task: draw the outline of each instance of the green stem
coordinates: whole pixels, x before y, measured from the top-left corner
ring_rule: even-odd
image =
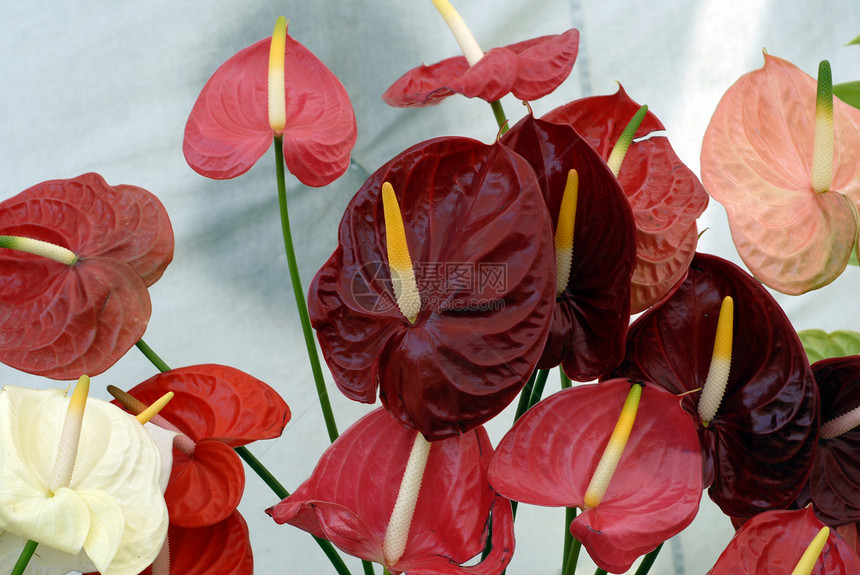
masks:
[[[38,544],[36,541],[28,540],[21,553],[18,560],[9,575],[21,575],[26,568]]]
[[[136,344],[136,346],[151,363],[162,373],[170,370],[170,367],[145,343],[143,339],[140,339]]]
[[[507,118],[504,111],[502,106],[501,101],[498,100],[490,103],[495,118],[500,130],[500,136],[505,134],[509,128],[507,124]]]
[[[598,567],[595,572],[595,575],[607,575],[607,571],[603,569]]]
[[[574,575],[582,545],[580,541],[574,538],[572,541],[566,563],[562,572],[562,575]]]
[[[330,441],[333,442],[338,437],[338,433],[327,391],[312,329],[299,273],[291,235],[287,202],[283,148],[283,137],[277,134],[274,139],[279,204],[281,216],[282,231],[291,281],[309,358],[319,399]]]
[[[362,560],[362,564],[364,571],[365,575],[375,575],[374,570],[373,563],[370,562],[365,560]]]
[[[519,401],[516,410],[514,418],[514,424],[523,414],[528,408],[538,370],[534,370],[521,392]]]
[[[561,385],[561,389],[566,389],[572,387],[571,379],[564,373],[560,366],[559,370]]]
[[[661,543],[657,548],[645,555],[640,565],[634,575],[647,575],[655,561],[664,543]]]
[[[237,453],[248,465],[281,500],[291,495],[288,491],[250,451],[244,446],[233,448]]]
[[[549,373],[549,370],[539,370],[539,371],[529,403],[529,409],[539,402],[542,396]]]
[[[572,508],[566,508],[565,523],[566,530],[564,535],[563,554],[562,573],[566,572],[567,565],[572,545],[574,540],[570,529],[570,525],[577,515],[578,509],[574,507]]]

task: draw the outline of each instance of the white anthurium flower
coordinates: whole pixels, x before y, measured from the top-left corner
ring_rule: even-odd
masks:
[[[85,410],[79,408],[80,436],[76,451],[63,438],[67,411],[71,419],[70,399],[62,389],[38,390],[7,386],[0,393],[0,528],[0,568],[14,565],[26,540],[30,539],[39,543],[26,573],[42,574],[97,570],[104,575],[136,575],[153,561],[166,537],[168,516],[161,486],[162,459],[155,441],[139,422],[116,406],[98,399],[85,399]],[[74,466],[70,473],[61,471],[70,464]],[[12,535],[22,539],[12,546]]]

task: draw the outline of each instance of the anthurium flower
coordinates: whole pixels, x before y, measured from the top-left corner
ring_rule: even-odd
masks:
[[[858,228],[857,206],[860,201],[860,111],[831,96],[828,64],[821,92],[817,97],[816,81],[787,61],[766,54],[764,67],[741,77],[724,95],[716,109],[704,137],[701,158],[702,176],[709,193],[726,208],[733,239],[741,258],[754,275],[767,285],[783,293],[800,294],[831,282],[845,269],[852,251],[857,250]],[[814,156],[820,156],[820,160],[814,168]]]
[[[385,565],[391,573],[407,572],[411,575],[496,575],[503,572],[514,550],[513,521],[510,503],[494,492],[487,482],[487,469],[493,449],[485,430],[481,426],[461,435],[432,443],[405,549],[395,564],[387,564],[383,551],[383,542],[416,432],[400,425],[382,409],[377,409],[362,418],[337,439],[320,459],[311,477],[290,496],[267,511],[277,523],[287,523],[328,540],[348,554]],[[461,566],[484,550],[492,515],[492,552],[477,565]]]
[[[147,288],[160,278],[173,255],[173,233],[166,211],[156,197],[142,188],[127,185],[109,186],[99,174],[89,173],[73,179],[46,181],[0,203],[0,246],[8,249],[0,249],[0,361],[23,371],[56,379],[76,379],[81,373],[98,374],[110,367],[143,335],[151,312],[150,300]]]
[[[0,496],[1,565],[14,565],[26,539],[38,542],[39,547],[32,561],[35,566],[61,573],[71,570],[90,571],[97,569],[105,575],[135,575],[151,562],[158,552],[166,535],[168,516],[160,486],[161,459],[154,441],[139,422],[111,404],[76,393],[71,401],[61,389],[39,390],[6,386],[0,394]],[[68,432],[79,424],[79,435]]]
[[[823,525],[815,516],[811,507],[799,510],[775,510],[762,513],[747,521],[735,535],[708,575],[727,575],[767,573],[771,574],[834,575],[848,575],[860,573],[860,558],[842,538],[831,532],[822,532]],[[795,570],[806,554],[805,570]],[[813,543],[817,544],[811,553],[806,553]]]
[[[711,497],[728,516],[743,519],[769,509],[789,507],[808,477],[818,435],[818,393],[803,348],[787,317],[767,290],[738,266],[714,256],[697,254],[683,283],[670,296],[637,319],[629,328],[626,359],[613,374],[656,383],[673,393],[684,394],[683,405],[698,427],[705,471],[704,476]],[[724,392],[713,413],[703,421],[703,393],[719,346],[715,346],[725,296],[733,299],[734,321],[728,324],[728,361],[724,360]]]
[[[547,343],[537,367],[545,370],[561,364],[567,376],[580,381],[593,380],[617,366],[623,357],[630,312],[630,284],[636,256],[635,229],[631,209],[620,185],[604,161],[571,127],[535,119],[530,114],[507,132],[500,141],[528,160],[536,172],[555,230],[557,271],[555,308]],[[567,181],[571,170],[576,170],[577,189],[568,191]],[[566,194],[575,194],[574,204],[565,203]]]
[[[382,403],[397,420],[433,440],[460,434],[493,417],[511,401],[530,375],[544,347],[554,299],[554,269],[551,225],[534,171],[523,158],[499,144],[489,146],[467,138],[441,138],[417,144],[395,157],[371,176],[349,204],[339,229],[339,246],[317,274],[309,290],[309,312],[324,355],[338,387],[348,398],[369,403],[375,402],[378,387]],[[399,203],[402,225],[385,213],[382,189],[386,183],[391,201]],[[389,257],[385,242],[397,236],[409,247],[405,258]]]
[[[183,149],[188,164],[201,175],[215,179],[229,179],[245,173],[269,148],[275,135],[282,136],[286,167],[305,185],[317,187],[325,185],[342,175],[349,165],[349,156],[356,139],[356,124],[352,107],[344,87],[331,71],[306,48],[286,33],[285,24],[282,33],[262,40],[240,51],[220,66],[202,89],[186,124]],[[281,80],[270,79],[270,49],[274,38],[282,43],[282,49],[271,55],[271,59]],[[274,120],[269,110],[270,93],[284,98]],[[283,58],[277,61],[282,50]]]
[[[129,390],[128,395],[148,405],[168,391],[174,392],[174,399],[158,414],[183,435],[174,440],[173,467],[165,494],[171,525],[191,528],[212,525],[225,519],[236,509],[244,490],[244,467],[234,449],[254,441],[279,437],[290,417],[289,408],[276,391],[261,381],[236,369],[220,365],[204,364],[175,369],[157,375]]]
[[[654,134],[665,129],[655,115],[649,111],[634,135],[636,139],[632,142],[616,175],[632,207],[636,227],[637,259],[632,278],[631,313],[638,313],[650,307],[681,280],[694,254],[698,235],[695,221],[707,207],[708,196],[695,174],[680,161],[666,137]],[[615,95],[590,97],[571,102],[548,113],[542,119],[551,122],[571,125],[607,161],[625,127],[640,107],[620,86]]]
[[[645,383],[626,445],[601,500],[595,505],[589,494],[592,482],[613,432],[632,384],[624,378],[595,384],[577,386],[552,395],[527,411],[501,441],[494,455],[489,472],[490,484],[505,497],[525,503],[546,506],[579,507],[585,509],[571,524],[571,533],[582,542],[597,565],[611,573],[625,572],[634,561],[686,527],[696,514],[701,496],[701,461],[695,427],[681,407],[680,398],[656,386]]]

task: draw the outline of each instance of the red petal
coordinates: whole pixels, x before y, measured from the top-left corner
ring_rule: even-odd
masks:
[[[655,386],[646,385],[629,441],[602,502],[578,516],[571,527],[572,533],[584,544],[590,555],[601,568],[614,572],[625,572],[634,560],[685,528],[695,516],[701,495],[701,459],[695,427],[681,407],[679,398]],[[554,394],[528,411],[500,442],[490,466],[489,479],[492,486],[507,498],[527,503],[546,506],[581,507],[594,470],[603,453],[630,388],[630,381],[618,379],[592,385],[582,385]]]
[[[489,146],[462,137],[426,141],[405,151],[374,173],[349,204],[339,229],[339,247],[316,276],[309,290],[309,310],[324,356],[341,391],[354,400],[373,402],[378,384],[382,401],[396,419],[434,439],[456,435],[491,418],[510,402],[528,378],[544,346],[554,298],[554,267],[551,225],[532,169],[523,158],[500,145]],[[409,324],[395,305],[387,262],[381,184],[390,181],[399,199],[418,287],[424,302],[414,325]]]
[[[347,553],[374,562],[383,562],[382,543],[416,433],[399,425],[382,409],[377,409],[354,424],[324,453],[311,477],[290,496],[267,511],[277,523],[287,523],[330,541]],[[454,566],[468,561],[483,549],[491,508],[498,521],[493,527],[500,530],[499,549],[487,560],[497,567],[487,573],[501,573],[513,552],[512,524],[508,502],[499,500],[486,481],[486,470],[492,447],[483,428],[476,429],[463,435],[433,443],[412,522],[407,547],[397,564],[389,566],[392,570],[421,573],[438,567],[440,573],[469,573]]]
[[[202,175],[216,179],[229,179],[245,173],[271,145],[273,135],[268,118],[268,66],[270,38],[266,38],[239,52],[225,62],[212,76],[202,90],[187,121],[183,150],[189,166]],[[287,35],[285,53],[286,125],[283,132],[284,155],[287,167],[302,183],[311,186],[323,186],[338,178],[349,166],[349,153],[356,140],[356,124],[349,98],[341,83],[312,53],[291,37]]]
[[[38,239],[68,248],[80,257],[79,263],[71,267],[36,256],[11,250],[0,250],[0,355],[5,363],[27,372],[57,379],[75,379],[82,373],[97,375],[115,363],[144,333],[151,311],[147,287],[156,281],[173,257],[173,234],[166,212],[155,196],[135,186],[109,186],[98,174],[86,174],[70,180],[55,180],[39,184],[0,204],[0,234]]]
[[[718,559],[709,575],[731,575],[741,573],[790,573],[797,564],[805,550],[824,525],[816,519],[811,508],[793,511],[770,511],[754,516],[738,531]],[[847,543],[832,531],[812,571],[812,575],[855,575],[860,572],[860,559]]]
[[[277,392],[265,383],[235,368],[212,364],[204,364],[175,369],[156,375],[127,392],[145,403],[150,404],[169,391],[174,392],[175,398],[159,413],[194,440],[213,439],[220,441],[231,447],[238,447],[257,440],[279,437],[291,415],[289,408]]]
[[[632,207],[637,229],[637,261],[633,277],[631,313],[638,313],[651,306],[682,278],[694,254],[697,240],[696,219],[707,206],[708,196],[695,174],[680,161],[665,137],[651,135],[651,137],[633,142],[622,165],[618,178]],[[571,102],[546,114],[544,120],[572,125],[606,160],[624,128],[640,106],[620,87],[614,95],[592,97]],[[637,139],[665,129],[657,118],[649,111],[636,133]]]

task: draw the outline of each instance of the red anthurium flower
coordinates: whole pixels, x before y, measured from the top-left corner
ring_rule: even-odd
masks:
[[[649,112],[638,129],[617,175],[631,205],[636,225],[637,260],[633,275],[631,313],[638,313],[651,306],[682,278],[695,252],[698,235],[695,221],[707,206],[708,196],[695,174],[680,161],[666,137],[651,135],[665,129],[656,117]],[[620,86],[615,95],[590,97],[571,102],[546,114],[543,120],[571,125],[595,148],[604,159],[608,158],[624,128],[640,107]]]
[[[513,523],[510,503],[494,492],[487,482],[487,468],[493,450],[485,430],[480,426],[459,436],[432,443],[403,555],[394,565],[385,565],[391,573],[407,572],[411,575],[495,575],[503,572],[514,550]],[[364,417],[342,434],[322,456],[311,477],[290,496],[267,511],[277,523],[287,523],[328,540],[348,554],[370,561],[385,564],[383,542],[416,432],[399,425],[381,408]],[[491,516],[492,520],[492,551],[481,563],[470,566],[460,566],[484,550]]]
[[[32,187],[0,204],[0,244],[4,249],[0,249],[0,361],[23,371],[56,379],[76,379],[83,373],[95,375],[109,369],[143,334],[152,311],[147,287],[160,278],[173,255],[173,232],[166,212],[157,198],[144,189],[127,185],[109,186],[99,174],[89,173],[72,179],[47,181]]]
[[[735,535],[708,575],[751,575],[763,573],[778,575],[791,575],[805,552],[824,526],[815,516],[811,508],[798,510],[775,510],[762,513],[747,521]],[[823,546],[809,571],[801,571],[812,575],[853,575],[860,572],[860,559],[847,543],[834,533],[822,537]]]
[[[546,347],[537,367],[545,370],[561,364],[567,376],[580,381],[592,380],[616,367],[623,357],[630,312],[630,283],[636,256],[635,229],[631,210],[619,183],[603,160],[571,127],[534,119],[530,114],[508,131],[500,141],[528,160],[537,174],[556,232],[557,269],[566,277],[557,276],[555,309]],[[562,202],[570,169],[576,169],[578,184],[574,209],[570,209]],[[566,221],[570,221],[572,234],[563,237]],[[559,260],[566,250],[569,255],[567,260]]]
[[[430,441],[456,435],[489,420],[509,403],[527,380],[544,348],[554,299],[554,271],[551,223],[533,170],[523,158],[500,144],[490,146],[466,138],[441,138],[420,143],[397,156],[371,176],[350,203],[339,228],[339,246],[315,277],[309,291],[309,311],[325,357],[340,390],[351,399],[372,403],[377,395],[396,420],[423,433]],[[396,225],[388,232],[381,188],[389,182],[402,213],[402,228],[411,259],[407,271],[414,274],[413,304],[421,304],[411,320],[403,313],[395,289],[402,272],[386,252],[387,240],[394,242]]]
[[[625,572],[634,561],[689,525],[696,514],[701,496],[701,459],[695,427],[681,407],[680,398],[656,386],[645,384],[629,438],[602,500],[589,509],[587,493],[631,388],[631,383],[624,378],[598,384],[580,385],[554,394],[526,412],[501,441],[491,462],[489,474],[490,484],[504,496],[521,502],[545,506],[581,507],[586,509],[571,524],[571,533],[582,542],[597,565],[611,573]]]
[[[266,38],[240,51],[220,66],[203,88],[192,110],[186,125],[183,149],[188,164],[201,175],[216,179],[228,179],[246,173],[271,145],[276,132],[270,123],[269,110],[269,70],[271,38]],[[286,36],[283,63],[285,124],[278,132],[283,136],[284,158],[288,169],[304,184],[316,187],[326,185],[342,175],[349,165],[349,156],[356,139],[356,123],[348,95],[339,80],[309,51],[290,36]]]
[[[465,56],[452,57],[430,66],[423,65],[409,71],[386,90],[382,97],[387,104],[396,107],[419,107],[433,105],[456,93],[493,102],[510,93],[522,100],[536,100],[552,92],[567,78],[571,71],[578,53],[579,30],[571,29],[561,34],[534,38],[504,47],[491,49],[476,63],[470,66]]]
[[[791,504],[806,481],[818,437],[818,393],[802,346],[785,313],[762,285],[738,267],[715,256],[697,254],[683,283],[670,296],[639,318],[629,329],[626,359],[613,374],[653,382],[676,394],[685,394],[683,405],[698,426],[705,468],[705,486],[710,485],[709,494],[727,515],[743,519],[767,509],[784,508]],[[702,392],[711,368],[722,302],[727,295],[734,301],[734,325],[728,324],[730,366],[721,403],[707,425],[702,423]]]
[[[851,426],[860,421],[860,414],[854,412],[860,408],[860,356],[825,359],[813,364],[812,368],[820,393],[821,433],[810,473],[808,487],[798,503],[803,506],[811,501],[817,517],[832,527],[860,521],[860,428]],[[840,419],[846,423],[840,426]]]
[[[860,111],[832,96],[829,63],[822,78],[822,91],[818,92],[815,79],[784,60],[765,54],[765,67],[743,76],[726,92],[715,111],[704,137],[701,161],[703,180],[710,194],[726,208],[734,242],[744,263],[765,284],[784,293],[799,294],[828,284],[844,271],[852,252],[858,248],[858,207],[860,203]]]
[[[211,525],[227,518],[236,509],[244,489],[244,469],[241,460],[233,449],[256,440],[279,437],[290,417],[289,407],[271,387],[247,374],[229,367],[217,365],[197,365],[173,370],[159,374],[131,389],[128,394],[148,405],[170,390],[175,394],[173,400],[158,414],[188,437],[190,445],[184,445],[179,437],[174,442],[174,463],[165,496],[172,525],[191,528]]]

